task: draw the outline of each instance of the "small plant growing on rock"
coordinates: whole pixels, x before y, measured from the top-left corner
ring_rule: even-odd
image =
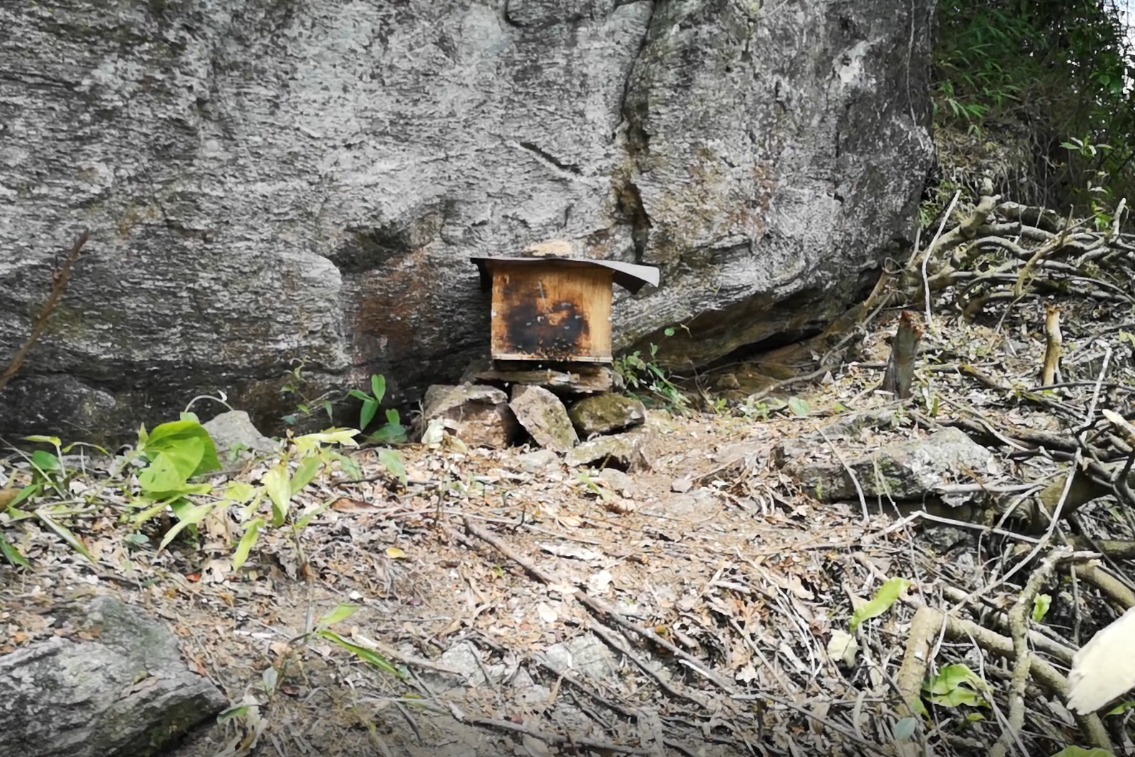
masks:
[[[365,431],[372,423],[380,407],[386,392],[386,384],[384,376],[377,374],[371,376],[371,395],[356,388],[349,391],[349,396],[359,400],[363,403],[360,409],[359,424],[360,431]],[[404,443],[408,438],[407,428],[401,423],[399,411],[388,408],[385,413],[386,423],[366,439],[371,444],[391,444]]]
[[[644,358],[640,349],[623,356],[615,362],[615,370],[625,386],[632,391],[644,390],[657,397],[673,410],[684,414],[689,408],[689,400],[672,380],[670,372],[657,363],[656,359],[659,348],[657,344],[651,343],[649,358]],[[672,336],[676,330],[671,327],[665,330],[665,336]]]

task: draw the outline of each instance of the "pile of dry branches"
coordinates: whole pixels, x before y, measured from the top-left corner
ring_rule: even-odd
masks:
[[[1120,611],[1135,606],[1130,559],[1135,556],[1135,441],[1131,331],[1135,332],[1135,237],[1120,230],[1126,214],[1123,202],[1105,225],[1097,219],[1073,220],[1047,210],[984,197],[966,214],[953,215],[956,198],[945,216],[956,222],[948,229],[945,219],[930,243],[913,254],[905,268],[887,275],[860,313],[878,314],[886,306],[916,306],[926,322],[914,330],[914,339],[895,338],[889,367],[914,364],[921,336],[928,337],[917,360],[923,400],[949,387],[943,413],[913,413],[923,427],[957,426],[1000,453],[1013,471],[1002,480],[983,482],[984,517],[969,525],[1000,541],[1000,553],[988,558],[986,580],[959,587],[938,575],[937,600],[949,609],[936,609],[925,597],[918,603],[897,684],[911,716],[916,713],[924,681],[944,642],[962,642],[1008,662],[1005,711],[995,708],[1002,731],[990,754],[1032,754],[1038,742],[1025,736],[1026,722],[1047,744],[1062,743],[1060,721],[1069,722],[1069,712],[1045,697],[1066,696],[1067,683],[1059,668],[1069,666],[1082,632],[1110,621],[1109,614],[1092,612],[1096,605],[1110,603]],[[1097,715],[1077,719],[1082,738],[1095,747],[1129,753],[1132,733],[1118,725],[1109,732]],[[1071,611],[1047,625],[1033,611],[1045,590],[1070,598]],[[1064,326],[1072,331],[1071,350],[1065,343]],[[922,753],[912,741],[903,753]]]

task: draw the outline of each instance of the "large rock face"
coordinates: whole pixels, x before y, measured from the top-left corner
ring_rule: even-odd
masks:
[[[617,343],[629,345],[676,321],[689,326],[665,346],[699,362],[776,333],[821,324],[867,284],[882,258],[912,234],[915,205],[931,158],[926,77],[933,0],[797,0],[780,4],[743,0],[398,0],[174,0],[170,2],[44,0],[0,5],[0,370],[24,339],[63,252],[85,226],[93,235],[66,297],[18,378],[0,396],[0,430],[65,431],[70,438],[166,419],[195,394],[222,389],[264,427],[296,402],[279,391],[301,360],[309,396],[380,371],[406,398],[432,381],[457,378],[465,361],[487,349],[487,304],[468,256],[514,252],[533,242],[558,236],[582,242],[589,254],[661,266],[663,285],[615,301]]]

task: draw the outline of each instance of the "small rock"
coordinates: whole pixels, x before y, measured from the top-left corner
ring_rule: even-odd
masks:
[[[542,447],[559,452],[564,452],[575,446],[579,440],[562,402],[550,391],[540,386],[528,385],[514,385],[509,406],[519,422],[528,432],[536,443]]]
[[[740,389],[740,383],[735,374],[731,373],[725,373],[716,378],[715,385],[718,390],[736,390]]]
[[[551,450],[547,449],[539,449],[518,456],[517,461],[520,468],[526,472],[531,473],[538,473],[559,465],[560,461],[558,454]]]
[[[481,650],[470,641],[461,641],[449,648],[438,659],[437,664],[457,672],[461,675],[441,674],[432,673],[424,677],[427,687],[436,693],[441,693],[459,688],[462,684],[477,687],[490,684],[486,674],[491,675],[482,659]]]
[[[624,430],[644,423],[646,416],[645,407],[641,401],[617,394],[602,394],[583,399],[573,405],[569,413],[572,422],[584,437],[596,434],[606,434]]]
[[[635,489],[635,484],[632,478],[624,472],[614,468],[605,468],[597,479],[603,481],[612,489],[623,497],[629,497],[633,496]]]
[[[804,485],[812,496],[821,501],[831,502],[857,499],[858,494],[848,469],[853,472],[864,495],[870,499],[882,497],[896,501],[921,500],[935,495],[938,487],[955,483],[967,483],[998,475],[1000,467],[995,456],[986,448],[974,442],[961,430],[950,427],[934,433],[926,438],[893,442],[860,457],[849,460],[845,465],[822,439],[803,438],[784,442],[773,449],[771,462]],[[966,497],[941,497],[942,503],[955,508],[966,503]]]
[[[693,486],[693,480],[689,475],[673,480],[671,484],[671,490],[676,493],[683,494],[689,492]]]
[[[254,425],[245,411],[234,410],[219,414],[202,425],[212,438],[219,453],[228,453],[235,456],[242,451],[264,454],[269,454],[277,450],[277,443],[261,434]]]
[[[550,667],[561,673],[577,672],[596,681],[607,681],[616,672],[618,665],[606,644],[597,637],[589,633],[574,638],[569,641],[552,645],[545,650],[545,658]]]
[[[507,397],[503,391],[489,386],[464,384],[459,386],[447,385],[433,385],[428,388],[423,401],[422,423],[428,425],[435,418],[443,419],[446,429],[467,445],[473,447],[506,448],[519,436],[520,427],[508,404]]]
[[[565,457],[565,462],[573,467],[598,463],[603,467],[613,467],[628,471],[648,470],[651,464],[646,452],[647,436],[640,432],[629,432],[622,434],[599,437],[583,443],[569,451]]]

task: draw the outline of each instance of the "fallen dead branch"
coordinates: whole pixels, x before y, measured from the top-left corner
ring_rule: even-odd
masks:
[[[921,682],[926,679],[930,660],[930,642],[939,631],[948,639],[955,641],[970,641],[985,651],[1005,659],[1016,660],[1017,654],[1013,639],[999,634],[972,621],[954,617],[936,609],[911,601],[917,608],[899,677],[904,703],[920,697]],[[1031,676],[1051,691],[1063,697],[1067,697],[1068,681],[1056,668],[1026,649],[1021,666],[1027,676]],[[1111,750],[1111,740],[1098,716],[1091,715],[1078,719],[1082,728],[1095,747]]]
[[[736,693],[732,685],[720,677],[702,662],[653,631],[631,622],[604,601],[589,595],[582,588],[570,595],[601,618],[605,618],[622,628],[629,631],[680,659],[706,679],[727,693]],[[555,577],[547,574],[511,548],[501,540],[473,523],[469,518],[464,518],[464,526],[466,531],[492,546],[547,586],[566,585]]]
[[[1020,737],[1025,721],[1025,689],[1028,682],[1032,655],[1028,642],[1029,621],[1039,591],[1067,553],[1056,551],[1047,556],[1033,572],[1009,613],[1009,623],[1014,655],[1012,674],[1009,690],[1009,711],[1007,727],[998,741],[990,750],[990,757],[1005,757],[1012,746],[1020,744]]]

